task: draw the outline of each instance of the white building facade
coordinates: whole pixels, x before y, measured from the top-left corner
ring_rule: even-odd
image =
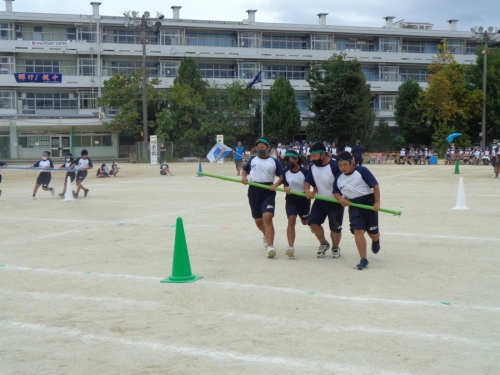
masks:
[[[104,81],[116,72],[129,72],[142,68],[142,50],[140,30],[124,26],[125,16],[100,16],[99,3],[91,2],[90,15],[78,15],[14,12],[12,0],[5,0],[5,11],[0,11],[0,158],[34,159],[44,150],[51,150],[53,158],[63,157],[68,150],[77,156],[85,147],[93,157],[112,158],[122,156],[130,152],[131,137],[109,133],[103,125],[114,113],[113,108],[98,108],[97,101]],[[193,57],[205,78],[223,84],[236,80],[250,82],[262,67],[265,93],[276,78],[283,76],[290,79],[305,126],[310,116],[306,104],[310,90],[305,80],[310,62],[328,59],[334,53],[345,52],[347,57],[359,60],[374,95],[373,107],[378,119],[384,118],[394,127],[393,111],[398,86],[410,77],[425,86],[429,66],[441,40],[446,39],[459,63],[474,64],[476,45],[470,38],[472,33],[457,30],[457,20],[449,20],[449,30],[433,30],[431,24],[420,23],[394,22],[394,17],[386,17],[382,27],[351,27],[326,25],[327,13],[319,13],[316,25],[261,23],[256,20],[256,10],[248,10],[246,19],[240,22],[189,20],[180,18],[180,6],[172,6],[172,18],[163,18],[159,33],[147,33],[146,66],[150,75],[161,78],[161,89],[172,85],[181,61],[186,56]]]

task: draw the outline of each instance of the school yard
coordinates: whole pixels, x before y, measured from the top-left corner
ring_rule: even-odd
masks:
[[[491,179],[491,166],[460,166],[460,175],[453,174],[454,166],[368,165],[380,182],[383,208],[404,211],[401,217],[380,212],[381,250],[378,255],[369,254],[370,267],[361,272],[354,268],[359,260],[352,235],[345,229],[341,245],[342,257],[316,259],[317,241],[306,227],[297,227],[296,259],[287,259],[283,192],[278,194],[275,220],[277,257],[269,260],[251,216],[244,186],[207,177],[197,178],[198,163],[172,163],[171,169],[175,176],[160,176],[158,166],[123,164],[118,178],[97,179],[91,170],[85,184],[90,190],[89,197],[67,202],[40,190],[36,201],[29,200],[38,171],[4,170],[0,201],[0,374],[423,374],[500,374],[499,220],[500,179]],[[193,274],[205,276],[192,284],[159,283],[171,274],[176,218],[182,216]],[[218,165],[203,163],[204,172],[236,178],[233,163]],[[464,178],[468,210],[455,210],[459,177]],[[52,185],[61,191],[64,173],[53,172]]]

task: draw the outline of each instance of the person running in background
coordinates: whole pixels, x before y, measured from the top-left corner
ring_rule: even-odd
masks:
[[[263,234],[263,244],[267,251],[268,258],[274,258],[276,251],[274,247],[274,241],[275,231],[273,221],[275,206],[276,188],[283,182],[283,169],[280,162],[276,159],[270,156],[271,148],[269,142],[264,139],[258,139],[255,144],[256,156],[252,156],[245,167],[243,168],[241,182],[246,185],[249,181],[267,185],[271,188],[269,190],[250,185],[248,191],[248,197],[251,210],[252,216],[257,227]],[[274,182],[276,176],[278,176],[278,182]]]
[[[351,153],[353,156],[355,164],[361,166],[363,163],[363,161],[364,147],[359,144],[362,143],[358,140],[357,139],[356,144],[352,149]]]
[[[68,176],[70,179],[71,184],[75,179],[76,175],[76,172],[72,171],[68,171],[65,176],[64,181],[64,185],[62,193],[58,194],[60,198],[64,198],[65,196],[66,191],[67,187],[67,182]],[[59,168],[62,169],[69,169],[72,164],[73,164],[73,160],[72,153],[67,153],[65,157],[65,163]]]
[[[308,222],[312,231],[320,242],[317,252],[317,258],[323,258],[325,254],[330,248],[330,243],[326,240],[324,230],[322,226],[328,216],[329,221],[330,235],[332,243],[332,257],[337,259],[340,255],[340,246],[344,208],[337,203],[321,200],[315,200],[313,204],[309,215]],[[311,166],[305,180],[304,188],[307,197],[310,201],[314,195],[318,195],[329,198],[333,198],[333,184],[335,180],[335,176],[340,173],[336,161],[329,157],[323,144],[321,143],[314,143],[310,149]]]
[[[113,160],[113,162],[111,166],[111,170],[109,171],[109,175],[115,177],[119,172],[121,168],[119,167],[118,166],[116,160]]]
[[[80,169],[77,173],[76,180],[77,178],[77,189],[73,196],[77,200],[79,191],[83,189],[85,198],[88,194],[89,190],[84,187],[82,183],[88,175],[88,170],[93,169],[93,165],[91,160],[88,156],[88,150],[81,150],[81,157],[77,158],[73,163],[70,168],[71,169],[75,168]]]
[[[49,186],[51,179],[51,172],[46,169],[54,168],[53,161],[49,159],[50,155],[50,151],[43,151],[41,159],[29,168],[40,168],[42,169],[36,181],[31,199],[32,200],[36,200],[36,194],[40,186],[42,186],[42,190],[46,191],[50,191],[51,195],[54,196],[55,192],[55,188],[50,188]]]
[[[238,141],[236,146],[233,151],[234,155],[234,158],[237,172],[237,176],[240,176],[243,161],[245,153],[245,149],[243,146],[241,141]]]
[[[2,170],[3,168],[8,166],[8,164],[4,162],[0,161],[0,184],[2,181]],[[0,190],[0,195],[1,197],[2,190]]]
[[[285,166],[283,179],[284,189],[286,193],[286,205],[285,207],[288,220],[287,233],[288,247],[285,253],[290,257],[294,257],[295,252],[294,245],[296,234],[295,230],[297,215],[299,217],[303,225],[307,226],[310,208],[310,201],[306,197],[290,194],[290,190],[304,193],[304,183],[308,170],[302,166],[302,160],[299,154],[292,150],[288,150],[284,155]]]
[[[371,249],[374,254],[378,253],[380,249],[380,235],[378,221],[378,212],[380,208],[380,191],[378,182],[370,171],[365,167],[361,166],[357,166],[353,163],[352,156],[345,152],[338,155],[338,166],[342,173],[338,175],[334,183],[334,195],[343,207],[348,207],[350,202],[366,205],[373,206],[373,210],[364,209],[350,206],[349,209],[350,231],[354,234],[356,246],[360,256],[360,263],[356,266],[360,271],[367,267],[369,263],[367,259],[367,245],[365,237],[365,231],[372,240]]]

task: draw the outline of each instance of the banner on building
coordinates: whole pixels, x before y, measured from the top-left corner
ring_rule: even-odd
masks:
[[[61,47],[70,45],[68,41],[31,41],[31,45],[34,46],[61,46]]]
[[[150,156],[151,164],[158,164],[158,155],[157,140],[157,136],[155,135],[151,135],[150,138]]]
[[[14,73],[15,78],[18,83],[62,83],[62,73]]]

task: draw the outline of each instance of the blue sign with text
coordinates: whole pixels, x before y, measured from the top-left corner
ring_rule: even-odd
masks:
[[[18,83],[62,83],[62,73],[14,73],[15,78]]]

